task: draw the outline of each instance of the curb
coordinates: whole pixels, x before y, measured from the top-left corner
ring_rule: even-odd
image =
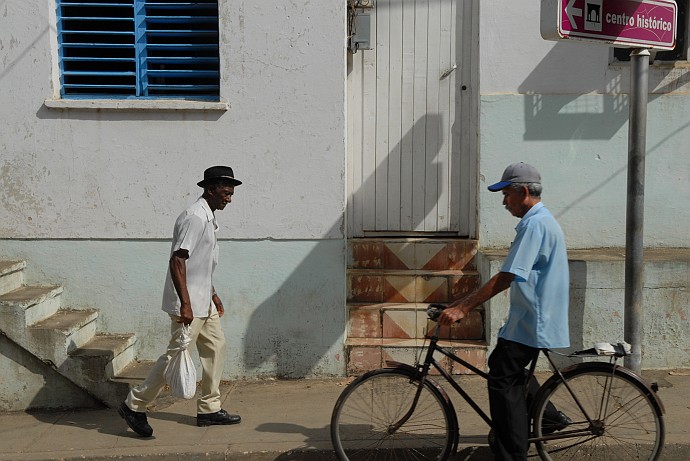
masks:
[[[6,458],[0,453],[0,460],[25,461],[114,461],[118,460],[127,461],[249,461],[338,461],[332,450],[305,449],[303,450],[290,450],[285,452],[277,451],[247,452],[240,453],[227,450],[223,452],[217,451],[186,451],[123,455],[124,454],[102,455],[75,454],[68,456],[57,454],[46,456],[36,454],[14,455],[10,458]]]
[[[100,455],[90,456],[85,454],[69,456],[55,456],[43,457],[35,455],[28,455],[24,457],[16,457],[10,458],[14,461],[113,461],[117,460],[128,461],[264,461],[338,461],[333,450],[305,449],[303,450],[246,452],[240,453],[229,450],[223,451],[186,451],[123,455]],[[494,457],[489,447],[485,446],[461,446],[455,455],[449,459],[453,461],[493,461]],[[666,444],[658,461],[687,461],[690,457],[690,444]],[[0,460],[9,459],[0,455]],[[609,461],[602,457],[601,461]]]

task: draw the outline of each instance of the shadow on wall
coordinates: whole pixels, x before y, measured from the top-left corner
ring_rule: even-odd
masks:
[[[582,53],[584,45],[558,42],[534,69],[519,87],[519,92],[525,95],[524,113],[525,125],[524,140],[557,140],[590,139],[606,140],[612,138],[628,120],[628,100],[627,89],[621,88],[620,77],[608,83],[606,90],[608,94],[593,94],[583,99],[581,94],[562,94],[563,83],[583,74],[583,70],[599,64],[600,60],[594,62],[588,59],[593,53]],[[582,88],[582,93],[586,91],[597,92],[597,88]],[[594,80],[591,76],[583,76],[584,81]]]
[[[584,330],[584,322],[586,301],[587,273],[587,266],[586,262],[574,260],[569,260],[569,267],[570,282],[569,291],[569,324],[570,346],[566,351],[571,352],[585,349],[592,346],[583,344]],[[574,363],[574,359],[556,354],[551,354],[551,358],[559,368],[563,368]],[[584,359],[579,359],[576,361],[584,361]]]
[[[611,173],[606,179],[597,184],[592,184],[587,187],[583,194],[569,201],[569,203],[553,215],[558,219],[562,217],[572,209],[585,200],[593,196],[599,191],[605,188],[609,183],[613,182],[616,177],[627,174],[628,164],[626,163]],[[687,122],[677,128],[664,137],[659,139],[655,144],[651,145],[647,144],[645,156],[648,161],[664,144],[664,143],[673,137],[684,133],[686,129],[690,127],[690,122]]]
[[[326,285],[327,281],[319,271],[323,266],[322,256],[329,253],[330,243],[317,243],[314,248],[273,295],[264,301],[253,311],[245,333],[243,354],[245,365],[256,376],[302,377],[314,374],[321,374],[330,369],[344,369],[345,359],[342,355],[342,342],[347,320],[345,305],[347,293],[337,292],[330,297],[324,293],[333,292],[333,287]],[[421,129],[435,149],[434,155],[426,155],[424,151],[414,153],[427,157],[425,168],[441,169],[436,160],[443,133],[442,118],[439,114],[428,114],[418,120],[392,151],[399,150],[401,144],[412,145],[411,138],[416,130]],[[374,199],[356,196],[367,190],[375,190],[372,184],[376,177],[375,171],[366,180],[355,194],[355,200]],[[323,361],[334,347],[338,349],[334,354],[340,363],[337,367]],[[337,221],[328,234],[340,235],[344,232],[344,221]],[[430,213],[437,201],[430,200],[425,203],[424,217]],[[329,305],[321,305],[322,299],[333,299]],[[388,162],[382,162],[376,168],[385,168]],[[346,280],[345,268],[343,267],[341,280]],[[309,290],[302,292],[298,288],[306,285]]]
[[[0,334],[0,364],[9,361],[3,368],[3,378],[0,382],[7,386],[16,386],[16,389],[5,389],[2,393],[6,396],[15,396],[14,401],[1,401],[0,411],[72,409],[83,408],[103,408],[102,404],[53,369],[12,341],[3,334]],[[12,370],[21,370],[21,376],[15,376]]]
[[[20,53],[19,56],[8,63],[4,66],[4,70],[0,74],[0,80],[2,80],[5,76],[11,72],[16,65],[20,63],[23,59],[28,57],[29,52],[38,43],[44,39],[44,36],[48,35],[48,34],[51,29],[48,25],[38,33],[33,41],[26,46]],[[5,2],[0,3],[0,8],[2,8]]]
[[[609,63],[609,48],[602,49],[601,45],[578,43],[557,42],[519,87],[519,92],[526,95],[524,108],[525,128],[523,140],[571,140],[575,139],[610,140],[627,122],[629,117],[630,63]],[[690,84],[690,72],[666,65],[654,67],[650,65],[648,75],[650,92],[648,98],[650,102],[666,94],[678,91],[685,92]],[[573,80],[580,79],[585,82],[598,81],[591,73],[591,69],[599,67],[607,80],[604,89],[592,86],[588,88]],[[574,94],[563,94],[563,85],[569,81],[580,90]],[[592,47],[600,49],[598,53],[592,53]]]
[[[586,301],[587,275],[587,271],[588,267],[586,262],[571,259],[569,263],[570,281],[569,314],[569,321],[571,344],[571,349],[576,350],[581,350],[585,348],[583,341],[584,333],[584,322]]]
[[[519,92],[525,94],[524,112],[525,128],[523,139],[528,141],[557,140],[575,141],[580,140],[611,140],[627,124],[629,117],[629,69],[627,65],[616,66],[616,70],[609,70],[608,60],[603,64],[608,68],[601,71],[610,77],[606,85],[605,94],[597,93],[598,88],[583,88],[582,92],[589,91],[593,94],[556,94],[561,82],[572,78],[593,65],[581,50],[587,45],[558,42],[535,68],[519,87]],[[650,102],[666,93],[685,90],[690,81],[690,72],[679,72],[670,67],[657,67],[650,74],[649,87],[655,90],[647,96]],[[590,184],[584,193],[554,215],[558,220],[584,200],[594,195],[617,177],[627,174],[627,162],[598,184]],[[683,133],[690,126],[689,122],[681,125],[663,138],[657,138],[655,144],[649,144],[649,129],[646,155],[648,159],[668,140]]]

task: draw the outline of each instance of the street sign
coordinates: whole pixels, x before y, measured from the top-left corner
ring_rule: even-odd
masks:
[[[589,41],[626,48],[645,48],[667,50],[675,48],[677,9],[675,1],[671,0],[541,0],[541,34],[544,39],[551,40],[571,39]]]

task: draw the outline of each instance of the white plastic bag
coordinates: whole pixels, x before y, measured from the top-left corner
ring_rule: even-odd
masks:
[[[196,369],[188,349],[188,347],[191,342],[191,329],[190,325],[182,325],[181,332],[179,338],[179,348],[172,357],[165,371],[165,377],[166,381],[170,387],[172,395],[186,399],[192,399],[196,394]]]

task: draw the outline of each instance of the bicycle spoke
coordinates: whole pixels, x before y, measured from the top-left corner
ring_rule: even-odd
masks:
[[[535,442],[542,459],[554,461],[577,460],[591,458],[609,461],[637,459],[642,460],[654,460],[659,452],[663,438],[663,422],[660,415],[643,390],[643,386],[633,378],[623,373],[615,373],[613,368],[583,365],[580,369],[567,375],[568,387],[564,386],[562,381],[551,381],[549,395],[539,403],[535,417],[535,432],[541,433],[542,427],[548,430],[544,415],[548,403],[572,418],[573,422],[549,439],[541,442]],[[593,419],[591,424],[580,417],[583,410]],[[589,435],[583,436],[576,433],[580,430],[586,430]]]
[[[445,410],[445,403],[438,393],[427,384],[423,385],[413,412],[410,411],[420,386],[418,381],[413,381],[411,371],[380,370],[352,383],[346,390],[336,406],[332,422],[332,434],[334,434],[334,445],[341,459],[353,461],[408,460],[443,460],[448,457],[453,438]]]

